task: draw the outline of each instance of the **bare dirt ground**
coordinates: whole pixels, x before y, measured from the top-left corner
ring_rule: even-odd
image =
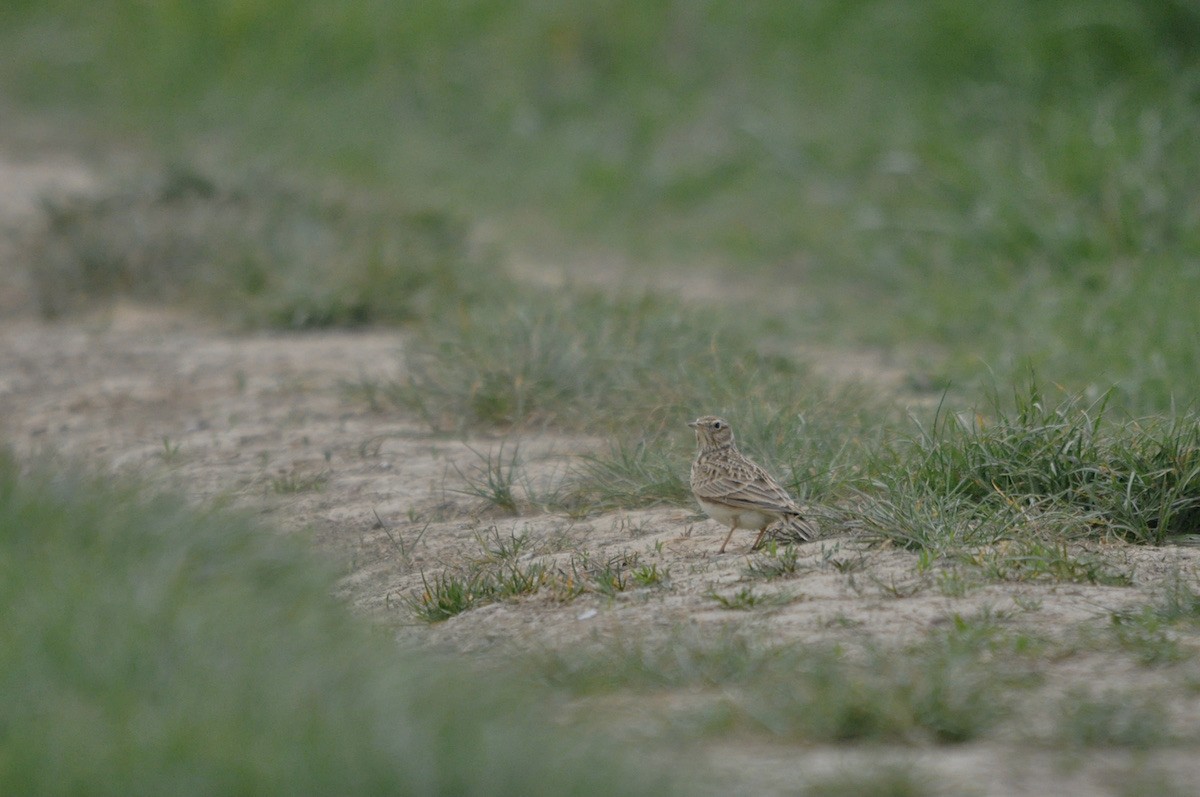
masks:
[[[516,442],[483,437],[461,440],[433,434],[415,418],[373,410],[345,389],[346,382],[399,377],[405,336],[395,331],[234,335],[172,312],[125,305],[58,323],[45,323],[29,311],[28,289],[8,264],[0,288],[0,439],[22,455],[60,454],[177,489],[197,504],[227,503],[261,513],[286,533],[304,534],[342,570],[338,594],[366,615],[385,621],[404,639],[464,651],[571,650],[615,640],[662,639],[681,630],[703,636],[731,628],[786,642],[816,640],[915,642],[927,631],[988,610],[1008,623],[1052,633],[1106,628],[1115,610],[1146,604],[1166,573],[1195,571],[1198,553],[1191,549],[1105,545],[1102,555],[1133,578],[1133,587],[1035,583],[989,584],[952,598],[936,588],[934,573],[918,574],[915,554],[867,545],[844,529],[826,529],[826,539],[802,546],[797,577],[751,585],[758,596],[783,595],[775,605],[748,611],[724,610],[713,595],[731,596],[747,585],[749,532],[735,538],[730,554],[715,554],[724,530],[685,507],[622,511],[576,519],[531,508],[513,518],[460,491],[485,454]],[[840,748],[741,741],[711,743],[705,758],[745,794],[791,794],[812,775],[892,761],[914,764],[958,794],[1116,794],[1114,775],[1142,767],[1191,783],[1200,778],[1200,762],[1179,748],[1141,754],[1108,752],[1071,759],[1016,739],[955,746]],[[583,551],[599,559],[632,555],[670,575],[664,585],[564,600],[551,589],[519,600],[488,604],[432,626],[414,621],[403,601],[422,591],[422,580],[480,553],[480,540],[528,535],[528,554],[564,567]],[[37,196],[49,190],[87,190],[92,178],[69,160],[17,164],[0,159],[0,227],[37,223]],[[602,440],[530,434],[519,441],[533,485],[550,483]],[[1127,678],[1153,687],[1156,676],[1104,655],[1079,655],[1049,674],[1050,684],[1118,685]],[[823,352],[814,357],[845,379],[872,379],[881,390],[897,387],[898,369],[868,354]],[[629,700],[621,704],[633,733],[651,733],[662,720],[654,704]]]

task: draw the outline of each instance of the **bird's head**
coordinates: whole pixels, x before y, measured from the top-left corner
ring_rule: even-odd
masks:
[[[712,416],[702,416],[687,424],[695,430],[698,444],[707,447],[729,445],[733,443],[733,432],[728,422],[720,417]]]

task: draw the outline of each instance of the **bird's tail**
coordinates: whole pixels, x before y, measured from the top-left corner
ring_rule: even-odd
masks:
[[[819,536],[820,530],[816,523],[802,515],[790,515],[767,528],[766,535],[779,542],[786,543],[800,543],[813,541]]]

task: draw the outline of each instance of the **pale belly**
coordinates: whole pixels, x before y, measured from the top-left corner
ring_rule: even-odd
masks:
[[[736,508],[714,503],[701,499],[697,499],[702,509],[713,519],[727,526],[731,526],[735,528],[761,530],[778,518],[776,515],[750,509]]]

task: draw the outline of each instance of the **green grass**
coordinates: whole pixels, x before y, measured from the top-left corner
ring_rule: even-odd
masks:
[[[660,568],[656,562],[646,565],[639,565],[633,568],[631,575],[634,584],[639,588],[666,586],[670,584],[670,571],[669,567]]]
[[[378,198],[324,198],[265,179],[222,182],[190,168],[177,167],[108,193],[47,202],[48,228],[25,237],[25,252],[42,314],[51,318],[122,294],[141,300],[191,304],[238,325],[304,328],[409,322],[469,305],[493,288],[486,274],[492,264],[488,255],[471,247],[467,224],[444,211],[405,208]]]
[[[1200,533],[1200,422],[1192,411],[1135,419],[1099,400],[1059,390],[1047,394],[1032,377],[1014,389],[1010,399],[991,395],[977,410],[957,412],[947,407],[905,421],[860,386],[839,389],[774,351],[781,339],[766,321],[735,321],[718,308],[705,312],[660,297],[628,298],[579,293],[550,297],[528,289],[486,313],[427,326],[408,350],[409,378],[382,389],[404,406],[422,413],[436,430],[495,425],[517,430],[545,425],[613,436],[610,450],[588,457],[555,489],[552,504],[579,514],[606,508],[691,503],[685,477],[693,446],[682,422],[703,412],[720,412],[732,420],[741,448],[768,467],[802,503],[841,506],[824,519],[832,526],[847,520],[862,524],[873,534],[911,548],[956,555],[1007,540],[1021,541],[1018,549],[973,560],[1004,580],[1049,579],[1121,584],[1123,576],[1091,558],[1067,550],[1068,540],[1114,537],[1149,543]],[[514,463],[500,469],[494,461],[470,489],[502,505],[517,475]]]
[[[687,480],[686,455],[677,444],[672,445],[665,440],[650,442],[639,440],[635,442],[618,441],[606,453],[583,456],[577,470],[577,477],[563,494],[564,500],[577,509],[590,509],[627,506],[650,506],[658,504],[688,504],[691,499],[691,491]]]
[[[1163,666],[1187,660],[1189,655],[1184,646],[1185,640],[1193,639],[1200,624],[1200,597],[1197,593],[1194,579],[1186,579],[1178,572],[1164,582],[1159,596],[1152,605],[1112,613],[1110,630],[1113,639],[1120,648],[1131,653],[1142,666]]]
[[[1120,748],[1150,750],[1187,743],[1194,731],[1190,723],[1176,729],[1161,691],[1090,688],[1077,684],[1064,695],[1058,682],[1042,678],[1049,667],[1076,654],[1082,637],[1061,639],[1011,626],[1007,614],[986,609],[972,616],[955,615],[949,625],[901,642],[883,643],[857,636],[849,644],[779,642],[727,626],[719,630],[676,627],[669,637],[608,639],[576,649],[526,654],[516,663],[552,685],[600,705],[606,695],[671,695],[671,700],[647,699],[651,705],[671,707],[655,717],[668,733],[684,739],[726,738],[735,733],[779,741],[848,745],[871,743],[914,745],[1012,741],[1014,734],[1032,743],[1031,728],[1043,726],[1035,741],[1070,749]],[[1114,637],[1097,638],[1088,650],[1115,662],[1139,655]]]
[[[398,650],[390,640],[366,627],[330,598],[333,575],[312,562],[300,544],[234,516],[197,511],[175,496],[154,498],[109,478],[90,478],[60,464],[24,476],[7,456],[0,461],[0,725],[10,730],[0,742],[0,791],[9,794],[527,794],[610,793],[613,778],[637,793],[656,794],[670,786],[654,773],[623,769],[620,755],[595,736],[545,724],[546,694],[496,674],[485,676],[464,666]]]
[[[742,449],[769,468],[833,533],[848,524],[934,558],[947,556],[978,568],[986,579],[1014,581],[1042,580],[1127,585],[1130,577],[1074,543],[1115,538],[1155,544],[1200,533],[1200,423],[1193,411],[1140,418],[1059,388],[1047,394],[1033,377],[1013,389],[1009,399],[993,394],[974,411],[955,411],[946,405],[905,419],[861,386],[838,388],[775,352],[781,340],[769,319],[736,320],[720,309],[701,310],[659,297],[634,298],[579,292],[551,297],[527,288],[480,314],[425,326],[408,350],[409,378],[374,390],[425,416],[436,431],[499,426],[516,434],[545,426],[610,436],[610,449],[585,457],[541,498],[540,505],[581,515],[616,507],[692,504],[685,476],[694,447],[683,421],[709,411],[731,418]],[[522,481],[518,460],[502,450],[484,453],[464,489],[511,513],[518,507],[514,486]]]
[[[360,179],[385,178],[414,193],[447,181],[437,194],[458,199],[471,188],[490,204],[558,206],[557,221],[610,233],[625,224],[628,242],[650,248],[696,235],[689,252],[726,251],[786,257],[813,251],[824,259],[870,253],[876,270],[925,241],[946,223],[980,228],[977,237],[943,239],[934,268],[983,241],[1017,263],[1046,241],[1070,257],[1113,248],[1136,251],[1186,228],[1171,210],[1190,195],[1175,163],[1195,164],[1179,134],[1189,117],[1140,115],[1186,101],[1200,17],[1185,4],[1081,6],[1011,0],[968,11],[944,0],[920,0],[900,8],[886,2],[763,3],[697,12],[664,4],[613,0],[586,9],[473,0],[444,15],[409,4],[361,6],[333,13],[311,0],[264,0],[197,11],[184,3],[113,3],[101,20],[77,0],[46,4],[14,4],[6,15],[15,45],[0,74],[8,93],[23,102],[91,107],[115,124],[136,124],[176,137],[190,125],[230,127],[242,146],[273,146],[277,159],[309,158]],[[472,179],[475,168],[496,182]]]
[[[748,611],[760,607],[776,607],[786,605],[797,599],[787,591],[778,591],[769,593],[757,592],[750,586],[744,586],[727,595],[714,592],[709,593],[708,597],[716,603],[721,609],[739,611]]]
[[[1038,581],[1097,584],[1111,586],[1129,586],[1132,582],[1131,576],[1110,564],[1103,555],[1073,550],[1063,541],[1056,542],[1026,538],[984,549],[972,555],[968,561],[978,566],[984,576],[996,580],[1017,582]]]
[[[316,473],[306,474],[293,471],[280,474],[270,479],[270,488],[272,492],[282,495],[296,494],[323,491],[332,477],[331,471],[325,470]]]
[[[436,623],[483,605],[537,594],[545,590],[556,600],[566,602],[586,593],[610,597],[628,590],[669,588],[670,569],[655,562],[644,562],[638,552],[625,551],[606,557],[597,556],[586,550],[575,550],[564,560],[544,555],[539,551],[526,551],[530,543],[527,536],[511,536],[506,540],[493,525],[489,535],[477,535],[478,553],[469,555],[431,575],[422,573],[422,587],[404,598],[404,603],[412,616],[424,622]]]
[[[1158,619],[1168,623],[1200,625],[1200,587],[1194,579],[1189,580],[1178,572],[1166,582],[1160,600],[1153,608],[1153,612]]]
[[[1193,413],[1122,421],[1105,414],[1104,402],[1086,403],[1081,395],[1045,396],[1036,383],[1015,392],[1012,411],[995,399],[986,413],[943,413],[928,427],[918,427],[918,434],[892,451],[893,463],[883,466],[868,495],[883,496],[865,507],[861,519],[880,534],[910,547],[939,549],[951,541],[961,544],[987,544],[1033,530],[1048,530],[1052,538],[1113,536],[1157,544],[1173,536],[1195,534],[1200,527],[1200,420]]]
[[[556,581],[555,574],[544,561],[523,555],[529,543],[528,537],[511,535],[506,539],[493,525],[487,534],[476,535],[478,554],[428,577],[422,572],[422,589],[405,597],[404,602],[413,616],[426,622],[436,623],[482,605],[533,594]]]
[[[912,741],[925,738],[942,743],[964,742],[985,735],[1008,711],[1002,690],[1012,676],[988,661],[980,649],[990,641],[971,638],[962,627],[947,635],[930,637],[928,651],[908,651],[900,655],[879,649],[862,662],[845,661],[841,656],[818,655],[803,664],[800,674],[802,689],[764,688],[746,708],[752,721],[771,732],[832,741],[865,740]]]
[[[1131,576],[1105,562],[1091,543],[1113,537],[1153,545],[1200,533],[1198,285],[1200,12],[1184,2],[1009,0],[983,5],[937,0],[684,5],[614,0],[583,6],[471,0],[447,10],[410,2],[330,7],[312,0],[256,0],[208,4],[17,0],[0,7],[0,102],[6,115],[54,119],[55,143],[96,153],[122,147],[179,165],[77,201],[55,201],[21,253],[44,314],[56,317],[116,295],[196,306],[238,325],[300,327],[407,324],[405,381],[352,387],[374,410],[414,412],[439,432],[562,430],[613,439],[536,503],[580,515],[612,507],[691,504],[685,479],[693,443],[682,422],[707,411],[727,415],[744,449],[819,512],[828,532],[864,527],[869,538],[919,552],[918,580],[875,584],[898,600],[929,583],[954,596],[985,580],[1126,584]],[[0,747],[0,792],[260,792],[496,793],[471,775],[485,770],[513,793],[610,791],[617,773],[570,748],[548,757],[541,729],[519,706],[528,691],[470,686],[476,675],[394,654],[321,598],[331,584],[288,545],[234,521],[109,491],[76,477],[22,481],[6,470],[1,587],[5,726],[28,729]],[[732,640],[626,646],[547,669],[546,680],[573,689],[711,689],[728,726],[798,741],[958,742],[987,737],[1007,713],[1004,635],[974,620],[906,651],[770,648]],[[429,574],[408,608],[433,622],[485,603],[552,590],[553,599],[670,587],[669,572],[630,553],[551,561],[497,536],[462,564]],[[706,302],[570,286],[552,292],[504,277],[493,244],[521,265],[631,262],[676,281],[698,272],[735,290]],[[943,409],[906,418],[873,386],[833,387],[798,352],[809,342],[880,349],[901,365],[913,391],[946,390]],[[1147,666],[1168,667],[1185,655],[1196,612],[1192,587],[1183,585],[1145,612],[1116,614],[1099,644]],[[1063,707],[1058,737],[1071,747],[1162,745],[1159,706],[1088,694]],[[533,509],[515,449],[486,453],[462,474],[464,489],[505,513]],[[797,567],[784,548],[752,559],[747,579],[789,578]],[[905,794],[917,785],[884,776],[840,789]],[[830,551],[821,564],[855,577],[865,560]],[[319,488],[287,476],[272,486],[281,492]],[[187,455],[164,438],[163,462]],[[1054,392],[1027,383],[1031,366]],[[731,605],[761,598],[748,586]],[[648,781],[621,777],[623,792]]]
[[[767,540],[764,545],[763,551],[748,562],[746,569],[746,574],[750,579],[772,580],[789,577],[795,575],[800,571],[799,560],[799,552],[795,545],[785,545],[781,550],[776,540]]]
[[[716,325],[704,308],[688,306],[658,295],[612,297],[596,291],[546,292],[527,288],[465,315],[447,317],[422,329],[406,352],[407,378],[389,391],[402,405],[418,412],[438,430],[500,425],[589,427],[635,420],[649,433],[693,411],[694,402],[705,400],[721,406],[748,391],[765,398],[807,378],[803,367],[789,358],[762,351],[751,338],[760,328]]]
[[[1168,623],[1164,622],[1152,610],[1138,613],[1128,612],[1114,613],[1111,618],[1112,623],[1111,628],[1112,637],[1118,647],[1131,653],[1137,662],[1146,667],[1161,666],[1186,660],[1188,657],[1178,640],[1171,635]]]
[[[778,739],[826,742],[955,743],[985,737],[1009,712],[1006,691],[1034,681],[1015,662],[1016,638],[999,632],[988,618],[959,619],[951,631],[931,634],[916,645],[894,649],[869,643],[861,650],[847,650],[831,644],[769,644],[728,630],[715,634],[677,630],[671,638],[648,640],[610,640],[604,647],[572,652],[550,652],[525,663],[551,684],[591,696],[619,690],[651,693],[669,690],[690,695],[724,719],[714,726],[703,725],[687,733],[726,733],[735,727]]]
[[[760,645],[748,635],[733,633],[729,628],[703,637],[696,629],[676,628],[664,639],[637,638],[631,635],[585,649],[547,650],[528,655],[517,662],[529,667],[533,675],[551,685],[581,696],[605,695],[621,690],[652,692],[659,690],[736,685],[786,669],[791,665],[790,651],[782,647]]]
[[[293,202],[278,226],[275,193],[252,180],[250,219],[216,223],[231,249],[255,300],[233,308],[256,323],[311,325],[401,321],[429,315],[428,300],[412,302],[405,246],[428,240],[421,218],[450,231],[477,222],[519,258],[537,263],[614,256],[644,265],[711,266],[738,284],[757,279],[775,286],[787,335],[846,344],[871,344],[926,358],[916,382],[947,385],[971,399],[989,379],[1014,383],[1031,363],[1048,379],[1090,396],[1115,388],[1113,403],[1147,414],[1190,401],[1200,387],[1197,320],[1188,302],[1197,292],[1199,155],[1190,140],[1200,118],[1194,98],[1200,82],[1200,13],[1189,4],[1007,0],[969,9],[949,0],[766,2],[704,8],[620,0],[567,8],[542,3],[472,0],[443,15],[412,3],[364,4],[332,12],[314,0],[262,0],[206,6],[114,0],[101,16],[81,0],[7,4],[0,36],[0,98],[15,109],[67,118],[77,137],[130,137],[176,162],[229,174],[280,172],[318,186],[340,180],[371,209],[331,215],[322,203]],[[189,241],[160,211],[137,215],[110,203],[83,210],[117,231],[136,230],[135,217],[150,220],[160,243]],[[509,418],[526,407],[502,385],[483,384],[474,416]],[[245,215],[245,200],[207,199],[216,214]],[[176,249],[142,245],[133,249],[170,262]],[[58,239],[80,238],[72,209]],[[149,292],[159,280],[151,274],[123,289]],[[42,300],[56,309],[70,298],[52,288]],[[392,227],[377,219],[402,217],[405,207],[417,215]]]
[[[1061,742],[1075,747],[1109,747],[1143,749],[1158,747],[1169,742],[1171,738],[1165,704],[1155,695],[1117,692],[1108,692],[1095,696],[1078,690],[1063,699],[1057,734]]]
[[[634,588],[659,587],[667,585],[667,573],[658,569],[657,564],[642,564],[640,555],[636,552],[625,551],[602,559],[585,551],[578,554],[572,555],[566,568],[560,570],[560,589],[564,589],[568,597],[586,590],[609,597]]]
[[[836,387],[778,349],[787,344],[772,320],[744,319],[721,309],[691,306],[660,296],[612,296],[587,290],[552,295],[528,287],[493,305],[422,327],[406,350],[404,379],[365,390],[377,403],[385,398],[424,417],[433,430],[461,432],[496,426],[516,432],[547,427],[603,434],[614,439],[609,451],[585,457],[554,494],[553,503],[570,511],[690,501],[685,475],[694,448],[684,422],[709,411],[724,414],[734,425],[742,449],[769,467],[801,501],[843,493],[869,476],[872,452],[897,424],[896,413],[859,385]],[[474,476],[474,490],[495,493]]]
[[[466,474],[455,465],[456,472],[465,485],[459,492],[480,499],[485,505],[492,506],[506,514],[519,515],[521,511],[521,502],[528,500],[530,490],[527,482],[523,485],[519,484],[522,466],[519,444],[512,446],[511,453],[506,454],[503,442],[495,452],[481,452],[471,449],[478,461],[471,466]],[[517,489],[523,487],[523,491]]]

